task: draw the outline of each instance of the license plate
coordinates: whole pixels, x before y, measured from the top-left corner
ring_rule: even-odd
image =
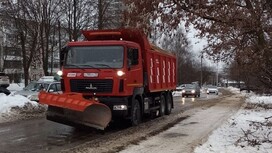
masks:
[[[84,77],[98,77],[98,73],[84,73]]]

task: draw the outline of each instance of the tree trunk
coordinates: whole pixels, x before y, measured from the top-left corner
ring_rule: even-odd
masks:
[[[103,7],[102,0],[98,0],[98,28],[99,30],[103,29]]]

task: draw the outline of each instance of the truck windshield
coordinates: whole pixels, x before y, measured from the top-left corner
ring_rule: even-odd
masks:
[[[123,66],[124,52],[124,48],[121,46],[83,46],[79,47],[70,47],[68,51],[65,66],[68,67],[73,67],[92,68],[122,68]]]

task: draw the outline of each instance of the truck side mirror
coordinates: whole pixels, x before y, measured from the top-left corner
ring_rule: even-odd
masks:
[[[60,51],[60,67],[62,67],[64,63],[65,58],[64,60],[66,54],[68,51],[68,47],[66,46],[67,47],[63,47]]]

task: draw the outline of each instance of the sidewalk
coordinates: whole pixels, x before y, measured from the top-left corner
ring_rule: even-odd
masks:
[[[144,141],[137,145],[133,145],[129,146],[124,150],[119,153],[142,153],[146,152],[153,153],[189,153],[193,152],[194,148],[200,144],[206,141],[207,138],[213,130],[214,130],[236,112],[238,111],[242,103],[241,97],[237,97],[237,95],[233,95],[232,97],[228,97],[223,99],[222,101],[218,101],[218,104],[210,108],[206,109],[194,109],[189,111],[195,111],[192,116],[176,125],[168,130],[163,132]]]

